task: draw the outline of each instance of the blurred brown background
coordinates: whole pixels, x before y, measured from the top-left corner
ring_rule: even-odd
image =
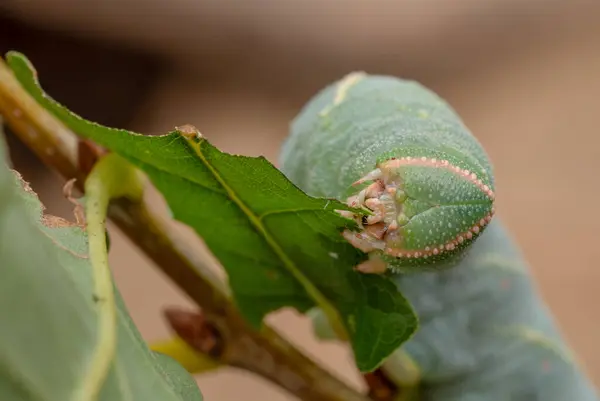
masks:
[[[541,293],[551,307],[565,335],[593,380],[600,387],[600,313],[594,305],[600,304],[597,234],[600,220],[596,205],[600,195],[598,183],[600,92],[600,2],[563,0],[492,0],[488,1],[444,0],[415,1],[255,0],[119,0],[4,0],[0,5],[0,51],[14,49],[26,53],[37,67],[44,87],[56,98],[88,118],[110,125],[156,134],[185,123],[195,124],[208,138],[225,151],[250,155],[264,155],[276,163],[279,147],[287,132],[289,122],[310,96],[330,82],[353,70],[390,74],[419,80],[447,99],[483,143],[495,163],[498,188],[499,215],[510,228],[530,262]],[[112,266],[135,321],[148,340],[159,339],[168,333],[159,313],[163,306],[188,303],[182,295],[113,229]],[[285,393],[246,373],[229,369],[197,378],[207,400],[292,400]],[[305,320],[285,310],[268,319],[315,357],[357,385],[361,385],[343,346],[316,343]],[[15,139],[9,137],[15,162],[42,196],[51,212],[68,216],[69,206],[60,198],[60,182],[43,170]]]

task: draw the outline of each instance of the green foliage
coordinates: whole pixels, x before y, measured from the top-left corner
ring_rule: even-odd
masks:
[[[363,371],[371,371],[412,335],[418,324],[411,307],[391,282],[383,277],[360,275],[351,268],[365,257],[339,235],[351,223],[333,211],[348,208],[338,201],[309,197],[295,186],[280,172],[265,159],[229,155],[218,150],[199,135],[177,131],[161,136],[149,137],[122,130],[107,128],[80,118],[48,97],[39,86],[33,68],[24,56],[12,52],[6,59],[23,87],[41,104],[77,133],[117,153],[144,171],[164,196],[175,218],[193,228],[203,239],[225,268],[237,305],[249,321],[257,327],[268,312],[291,305],[302,312],[313,306],[321,307],[334,322],[339,318],[352,344],[358,368]]]
[[[43,215],[43,209],[36,195],[6,167],[7,160],[3,138],[0,137],[0,254],[2,277],[0,281],[0,320],[5,323],[0,331],[0,399],[15,401],[72,401],[90,366],[95,363],[93,357],[97,336],[96,308],[86,232],[78,226],[57,218]],[[149,350],[130,318],[118,292],[116,292],[118,310],[117,353],[100,393],[99,401],[139,400],[144,401],[201,401],[202,397],[192,377],[180,367]]]

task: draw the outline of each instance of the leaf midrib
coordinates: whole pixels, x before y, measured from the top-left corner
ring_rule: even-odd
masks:
[[[299,281],[309,296],[322,308],[326,311],[329,311],[328,316],[334,313],[339,317],[338,312],[315,285],[297,268],[295,264],[285,253],[278,243],[263,225],[261,219],[256,215],[252,211],[237,195],[235,191],[230,187],[220,174],[205,157],[202,151],[202,144],[207,143],[201,139],[198,143],[191,139],[185,138],[186,142],[196,154],[201,161],[225,191],[230,199],[239,207],[246,216],[252,225],[265,240],[281,261],[286,269],[295,279]]]

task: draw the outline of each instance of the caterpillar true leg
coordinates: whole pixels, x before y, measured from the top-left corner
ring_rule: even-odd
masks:
[[[381,274],[387,272],[387,264],[383,260],[378,258],[370,259],[363,262],[356,266],[356,270],[360,271],[361,273],[370,274]]]

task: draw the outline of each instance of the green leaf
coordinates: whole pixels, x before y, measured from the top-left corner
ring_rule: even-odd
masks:
[[[303,312],[314,306],[322,308],[330,318],[340,316],[353,348],[358,368],[363,372],[375,369],[416,330],[417,320],[411,307],[393,284],[383,277],[362,275],[351,269],[366,256],[352,247],[342,237],[340,232],[351,223],[333,211],[348,208],[338,201],[308,197],[265,159],[231,155],[221,152],[199,135],[175,131],[163,136],[151,137],[106,127],[84,120],[48,97],[39,86],[35,72],[25,57],[16,53],[9,53],[7,60],[22,85],[35,99],[77,133],[119,154],[144,171],[164,196],[175,218],[193,228],[203,239],[227,271],[235,301],[246,318],[257,328],[268,312],[290,305]]]
[[[0,399],[15,401],[73,401],[82,377],[94,361],[92,357],[98,329],[95,314],[95,303],[87,238],[84,230],[78,226],[58,218],[44,215],[41,204],[30,188],[6,167],[7,160],[3,138],[0,133],[0,270],[2,274],[0,281],[0,320],[3,324],[0,333]],[[139,400],[144,401],[201,401],[202,397],[191,376],[150,351],[131,320],[117,290],[118,315],[117,352],[99,395],[99,401]]]

